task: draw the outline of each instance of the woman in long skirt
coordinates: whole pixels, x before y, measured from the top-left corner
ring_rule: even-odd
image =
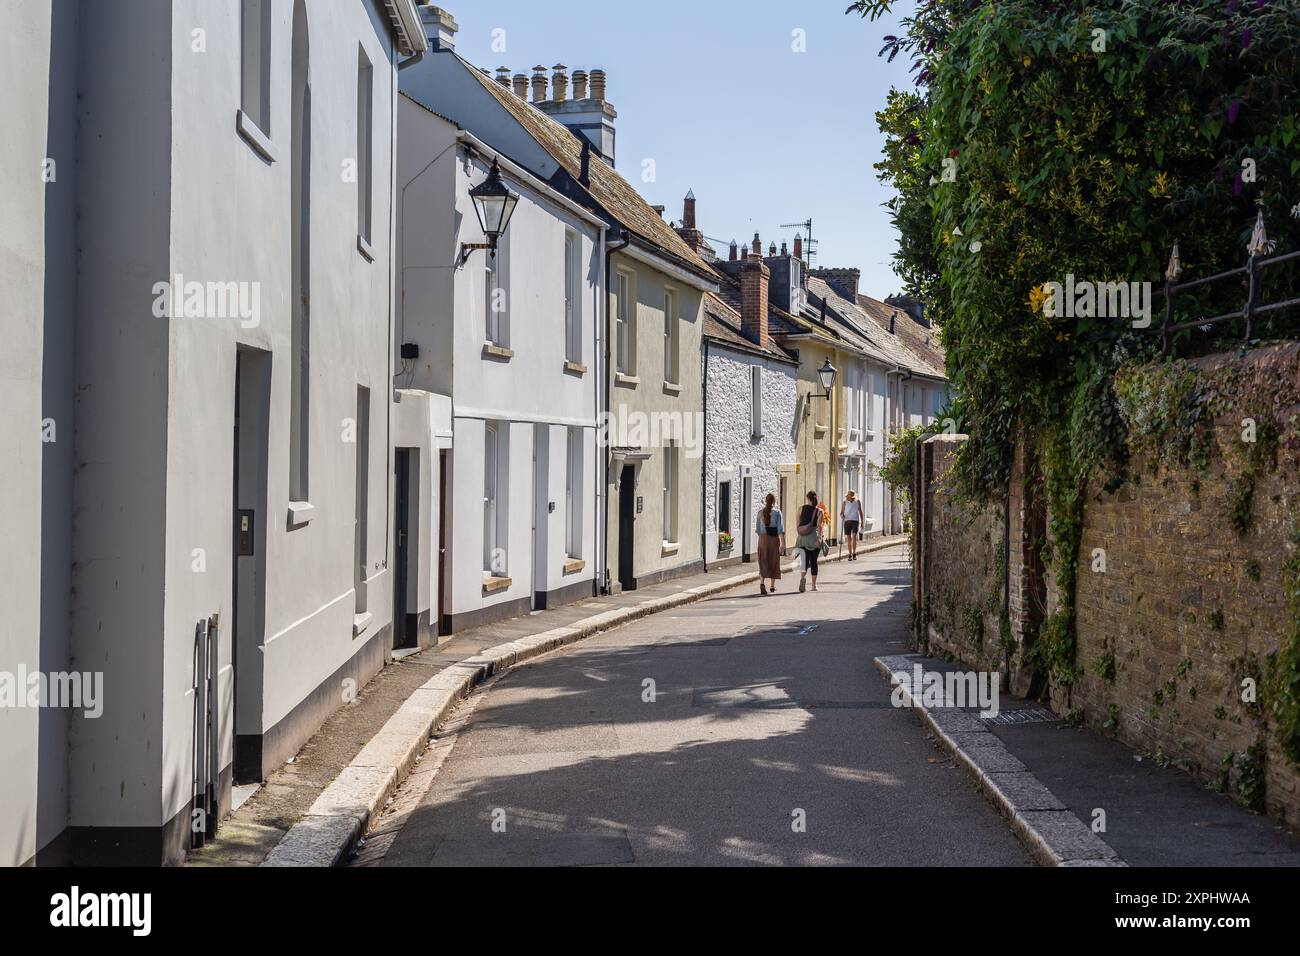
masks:
[[[765,498],[764,507],[756,516],[755,529],[758,536],[758,553],[760,576],[760,594],[768,595],[767,581],[771,580],[771,591],[776,591],[776,583],[781,577],[781,556],[785,530],[781,511],[775,507],[776,499],[774,494],[768,493]]]

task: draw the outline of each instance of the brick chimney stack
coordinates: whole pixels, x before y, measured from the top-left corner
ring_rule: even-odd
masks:
[[[553,67],[552,86],[552,99],[556,102],[563,102],[567,99],[568,83],[567,67],[563,64],[557,64]]]
[[[810,270],[810,274],[822,279],[832,286],[836,292],[851,302],[855,302],[858,294],[861,273],[859,269],[853,268],[819,268]]]
[[[574,100],[583,100],[587,98],[588,94],[588,75],[586,71],[581,69],[575,70],[572,75],[574,90]]]
[[[513,76],[513,92],[522,100],[527,100],[528,88],[528,76],[523,73],[518,73]]]
[[[741,293],[741,330],[746,337],[762,348],[767,348],[769,343],[768,322],[769,288],[771,271],[758,255],[752,255],[742,264],[740,277]]]
[[[696,200],[693,191],[689,191],[683,202],[682,226],[676,230],[681,238],[694,251],[699,253],[705,244],[703,233],[696,226]]]
[[[533,75],[531,80],[532,92],[532,102],[537,103],[544,102],[547,98],[547,87],[548,83],[545,66],[537,65],[534,69]]]

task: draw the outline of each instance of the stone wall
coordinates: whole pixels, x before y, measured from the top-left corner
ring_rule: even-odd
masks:
[[[1191,362],[1210,421],[1199,433],[1204,454],[1191,462],[1174,460],[1161,448],[1134,444],[1126,481],[1110,492],[1099,477],[1088,488],[1077,577],[1076,665],[1080,673],[1072,685],[1051,685],[1020,662],[1045,615],[1057,606],[1054,581],[1044,575],[1039,550],[1047,526],[1041,479],[1022,441],[1009,490],[1009,517],[1003,537],[1001,501],[977,507],[958,502],[945,483],[960,440],[932,440],[918,447],[916,573],[918,607],[932,654],[950,655],[980,670],[1000,666],[1013,692],[1049,699],[1054,709],[1169,764],[1294,827],[1300,819],[1300,769],[1279,750],[1268,677],[1278,655],[1300,637],[1300,558],[1300,345],[1285,345]],[[1004,584],[1007,598],[1002,642],[997,641],[997,615],[980,602]],[[985,640],[974,641],[977,606]]]

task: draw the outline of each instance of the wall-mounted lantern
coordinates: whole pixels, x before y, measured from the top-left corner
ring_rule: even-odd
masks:
[[[519,197],[508,189],[500,174],[498,162],[495,158],[486,180],[469,191],[483,232],[489,241],[485,243],[461,243],[460,265],[464,265],[473,251],[484,248],[494,257],[500,237],[505,233]]]

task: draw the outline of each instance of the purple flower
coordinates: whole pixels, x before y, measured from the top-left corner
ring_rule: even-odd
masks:
[[[1237,174],[1234,180],[1233,191],[1233,196],[1241,196],[1244,190],[1244,186],[1241,174]]]
[[[1249,28],[1243,29],[1242,38],[1242,48],[1243,50],[1247,49],[1251,41],[1252,32]]]
[[[1234,124],[1239,116],[1241,105],[1239,100],[1233,100],[1230,104],[1227,111],[1228,124]]]
[[[1266,0],[1255,0],[1255,6],[1257,10],[1262,10],[1264,6]]]
[[[1229,13],[1234,13],[1237,11],[1239,4],[1239,0],[1229,0],[1227,7]]]

